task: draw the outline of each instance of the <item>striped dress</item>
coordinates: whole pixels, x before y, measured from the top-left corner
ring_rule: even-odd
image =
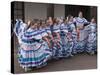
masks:
[[[21,66],[26,68],[31,67],[38,67],[43,65],[46,64],[47,61],[50,56],[50,52],[48,52],[48,48],[49,49],[46,45],[42,39],[42,35],[43,35],[41,31],[36,29],[33,29],[29,28],[24,34],[21,39],[22,42],[19,52],[18,56],[19,54],[19,62]]]
[[[70,57],[72,54],[72,53],[76,53],[76,46],[77,40],[76,35],[77,37],[75,30],[75,25],[71,22],[70,22],[65,26],[67,26],[68,32],[67,36],[68,38],[68,44],[69,48],[68,49]]]
[[[87,35],[88,35],[84,29],[83,27],[83,29],[79,29],[79,32],[77,33],[78,37],[77,35],[78,41],[77,48],[77,52],[83,52],[85,50],[86,40]],[[85,18],[76,17],[75,19],[74,17],[74,22],[76,22],[77,29],[78,28],[80,28],[80,26],[84,26],[84,24],[88,22],[87,21]]]
[[[43,43],[46,49],[45,50],[45,51],[48,55],[48,59],[51,59],[52,54],[51,50],[48,45],[46,41],[43,41],[42,45]],[[47,28],[42,28],[41,30],[40,28],[40,33],[42,37],[42,38],[46,36],[48,36],[46,29]],[[50,30],[47,31],[50,33]]]
[[[45,29],[47,33],[52,34],[51,31],[50,26],[47,26]]]
[[[49,41],[50,45],[51,46],[50,49],[51,51],[53,51],[53,40],[52,40],[52,31],[51,31],[52,29],[50,28],[50,26],[47,26],[45,29],[48,35],[47,37]],[[52,52],[53,53],[53,52]],[[52,54],[53,55],[53,54]]]
[[[96,23],[91,23],[86,27],[87,33],[88,31],[87,43],[86,48],[86,52],[91,53],[97,51],[97,30]]]
[[[53,43],[53,58],[57,59],[56,58],[58,59],[58,58],[62,57],[62,53],[61,40],[59,40],[56,33],[58,33],[59,35],[60,31],[60,25],[54,25],[53,28],[52,33],[54,40],[53,41],[60,41],[56,43],[54,42]]]
[[[63,53],[60,55],[63,57],[68,57],[69,55],[69,54],[68,48],[69,50],[68,42],[68,38],[67,37],[68,31],[67,27],[63,22],[60,27],[60,31],[61,43],[62,51],[59,53]]]

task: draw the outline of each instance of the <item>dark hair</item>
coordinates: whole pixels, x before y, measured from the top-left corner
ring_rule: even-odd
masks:
[[[34,19],[30,22],[30,26],[29,24],[28,28],[34,25],[34,24],[39,22],[39,20],[38,19]]]
[[[97,24],[96,18],[93,16],[91,19],[91,20],[94,19]]]
[[[57,23],[57,20],[56,22],[57,18],[54,18],[53,20],[53,24]]]
[[[42,19],[40,19],[40,25],[42,25]]]
[[[68,15],[67,17],[67,21],[69,21],[71,17],[74,17],[72,15]]]
[[[64,24],[67,24],[67,19],[65,19],[63,20]]]

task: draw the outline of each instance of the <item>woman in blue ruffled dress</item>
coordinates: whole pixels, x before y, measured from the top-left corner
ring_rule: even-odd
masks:
[[[47,61],[51,55],[50,51],[49,53],[48,50],[49,48],[42,38],[43,37],[45,36],[42,31],[38,29],[38,22],[32,22],[30,28],[27,29],[24,33],[21,38],[21,43],[18,55],[19,55],[19,58],[18,58],[20,66],[26,70],[24,71],[27,71],[31,69],[33,67],[41,68],[42,67],[46,65],[47,63]]]
[[[90,54],[94,54],[97,50],[97,26],[95,20],[95,18],[92,18],[90,24],[89,25],[85,27],[85,29],[88,33],[87,41],[86,48],[86,52],[88,52]]]
[[[75,17],[74,20],[75,24],[76,22],[77,32],[77,38],[78,42],[77,47],[77,52],[82,53],[80,52],[84,52],[85,48],[86,40],[87,34],[85,30],[84,29],[84,25],[89,22],[83,17],[83,14],[80,10],[78,17]]]
[[[76,28],[73,22],[73,16],[69,15],[67,18],[67,26],[66,24],[68,32],[67,35],[68,41],[68,45],[69,49],[68,47],[69,55],[72,56],[74,56],[71,54],[76,53],[76,49],[77,39],[77,34],[76,36],[77,32],[76,34]]]
[[[62,49],[61,44],[60,31],[60,26],[59,19],[57,18],[55,19],[54,19],[53,23],[53,27],[52,31],[53,41],[52,39],[53,43],[53,49],[52,47],[53,53],[53,58],[58,59],[61,57],[62,57]]]
[[[62,51],[61,49],[62,57],[69,57],[70,55],[69,49],[68,36],[68,31],[67,24],[67,20],[65,20],[65,21],[61,23],[60,28],[60,35],[61,41],[61,45],[62,49],[61,47]]]

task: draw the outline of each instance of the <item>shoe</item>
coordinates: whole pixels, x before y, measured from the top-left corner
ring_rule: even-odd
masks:
[[[70,56],[72,57],[75,56],[71,54]]]
[[[31,71],[32,69],[28,67],[23,68],[25,69],[25,72]]]
[[[89,53],[91,54],[89,55],[94,55],[94,51],[93,51]]]

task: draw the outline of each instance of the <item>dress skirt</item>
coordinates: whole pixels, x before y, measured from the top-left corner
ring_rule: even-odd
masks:
[[[50,58],[51,54],[51,53],[48,47],[47,48],[47,44],[43,41],[41,43],[35,42],[31,44],[22,44],[19,50],[18,55],[18,60],[20,64],[20,66],[25,67],[36,67],[41,66],[45,63],[46,63],[49,58]]]
[[[61,57],[66,57],[70,56],[70,52],[72,51],[71,47],[72,49],[71,45],[72,47],[72,43],[68,41],[67,35],[68,34],[63,31],[60,32],[61,42],[61,48],[62,46],[61,51],[60,53]]]
[[[87,41],[86,52],[91,53],[91,52],[95,52],[97,49],[97,39],[96,41],[97,37],[96,39],[96,33],[95,32],[93,33],[89,33]]]
[[[57,35],[56,37],[55,33],[53,33],[53,37],[54,39],[52,43],[52,47],[53,45],[52,50],[52,57],[55,59],[59,59],[57,58],[61,57],[61,53],[62,49],[61,44],[61,40],[58,40]],[[60,41],[56,43],[54,41]]]
[[[81,53],[79,52],[84,52],[86,48],[86,44],[87,36],[88,35],[84,29],[79,31],[81,32],[80,33],[77,45],[76,44],[77,48],[76,51],[77,49],[77,52]]]

